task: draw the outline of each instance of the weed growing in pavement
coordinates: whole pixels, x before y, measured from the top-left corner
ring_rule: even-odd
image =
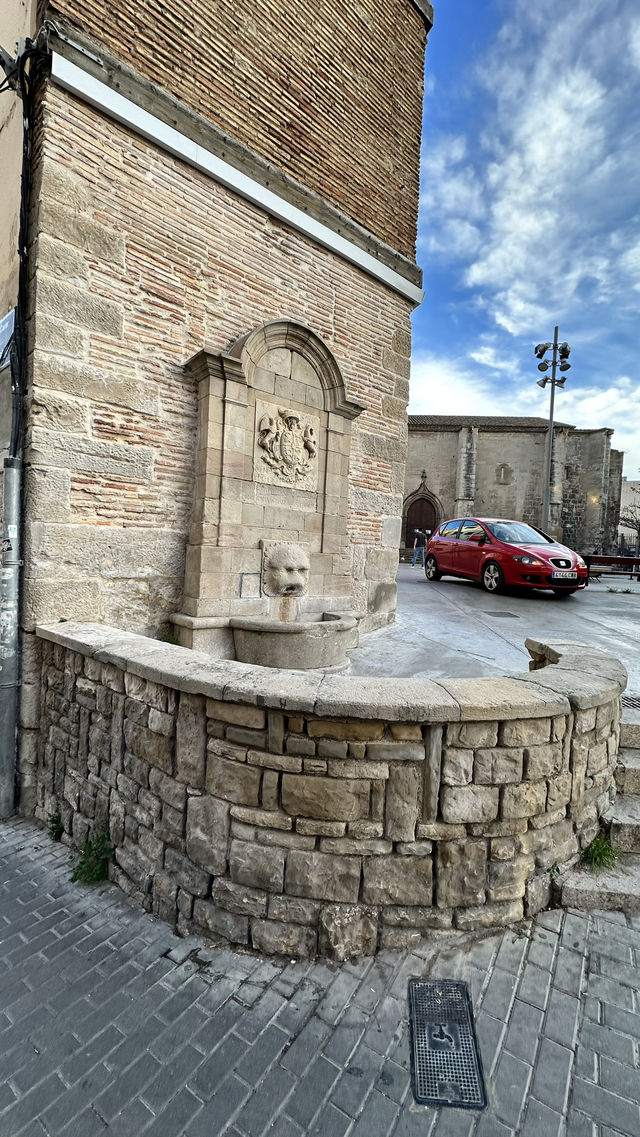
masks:
[[[619,589],[611,587],[607,589],[608,593],[634,594],[634,590],[630,588]]]
[[[530,928],[524,927],[521,926],[515,930],[515,933],[512,942],[516,942],[516,940],[523,939],[531,939],[532,933]]]
[[[108,877],[108,863],[113,857],[115,851],[106,832],[100,831],[88,836],[80,858],[74,870],[71,878],[72,882],[93,883],[98,882]]]
[[[53,841],[58,842],[60,841],[64,830],[61,816],[59,812],[56,812],[49,816],[47,823],[47,829],[50,837]]]
[[[582,851],[581,856],[581,860],[589,867],[592,872],[596,872],[608,868],[614,867],[619,858],[618,852],[612,848],[609,838],[605,834],[601,833],[593,839],[589,846]]]

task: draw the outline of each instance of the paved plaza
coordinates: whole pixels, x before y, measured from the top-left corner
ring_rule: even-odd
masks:
[[[32,823],[18,819],[0,825],[0,910],[2,950],[0,1133],[3,1137],[140,1137],[260,1137],[263,1133],[279,1137],[510,1137],[636,1137],[640,1131],[640,918],[614,913],[549,911],[504,933],[440,938],[353,964],[270,959],[174,937],[169,928],[138,909],[111,885],[72,885],[70,851]],[[433,1110],[413,1104],[409,1071],[407,981],[412,976],[463,978],[471,988],[489,1098],[488,1111]]]
[[[409,949],[342,964],[266,958],[199,940],[177,938],[167,926],[139,909],[111,884],[91,886],[70,883],[74,856],[34,823],[17,818],[0,824],[1,1048],[0,1137],[152,1137],[453,1137],[639,1137],[640,1127],[640,917],[614,912],[549,911],[500,933],[437,933]],[[489,596],[470,584],[453,580],[428,586],[420,569],[400,566],[398,624],[363,639],[353,671],[362,674],[479,675],[526,669],[525,636],[583,639],[617,653],[630,671],[630,691],[640,692],[639,586],[619,579],[561,603],[548,596]],[[410,1078],[407,985],[411,977],[464,979],[471,989],[489,1100],[487,1111],[435,1110],[414,1104]]]
[[[521,590],[490,596],[476,583],[447,577],[434,584],[426,581],[423,568],[401,564],[398,571],[398,610],[395,624],[361,638],[361,645],[352,656],[352,672],[361,675],[407,676],[431,678],[461,676],[502,675],[510,671],[527,671],[529,656],[524,644],[527,635],[541,640],[575,640],[615,654],[624,664],[629,674],[628,692],[640,695],[640,583],[621,576],[595,581],[573,597],[557,600],[551,592]]]

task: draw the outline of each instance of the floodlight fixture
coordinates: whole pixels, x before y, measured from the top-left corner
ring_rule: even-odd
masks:
[[[546,373],[551,366],[551,373],[538,380],[537,385],[543,389],[550,382],[550,397],[549,420],[545,463],[546,467],[541,527],[543,531],[547,531],[549,527],[549,517],[551,494],[551,480],[553,441],[554,411],[554,396],[556,387],[564,389],[567,377],[556,378],[557,371],[567,372],[571,366],[568,361],[571,348],[566,341],[558,342],[558,326],[554,330],[554,338],[552,342],[539,343],[534,348],[534,356],[541,361],[537,365],[539,372]],[[552,348],[551,360],[545,360],[544,355]]]

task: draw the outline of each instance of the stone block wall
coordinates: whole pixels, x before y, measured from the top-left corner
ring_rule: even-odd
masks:
[[[68,843],[80,848],[91,829],[108,830],[116,851],[110,875],[122,889],[184,933],[198,931],[270,953],[356,955],[410,943],[433,928],[476,928],[509,923],[548,904],[554,870],[572,862],[595,834],[613,793],[619,733],[619,695],[625,684],[625,670],[611,657],[570,646],[530,643],[534,672],[501,680],[381,681],[284,672],[276,675],[239,663],[210,664],[204,656],[96,625],[40,628],[41,682],[39,737],[22,769],[26,803],[42,821],[59,811]]]
[[[540,525],[548,424],[543,419],[476,416],[415,416],[409,416],[408,446],[405,485],[405,509],[423,493],[438,503],[436,523],[458,516],[509,517]],[[611,450],[611,429],[605,428],[587,432],[556,421],[551,472],[550,534],[583,554],[615,546],[615,519],[619,512],[622,461],[619,452]]]

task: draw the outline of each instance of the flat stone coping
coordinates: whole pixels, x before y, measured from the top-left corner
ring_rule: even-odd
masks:
[[[213,660],[204,653],[96,623],[68,622],[37,626],[39,637],[164,686],[221,700],[319,716],[409,722],[484,721],[547,717],[592,708],[619,696],[627,685],[626,668],[613,656],[582,643],[555,641],[548,643],[529,638],[524,642],[532,657],[532,671],[500,677],[438,679],[374,678],[279,670],[228,660]]]

